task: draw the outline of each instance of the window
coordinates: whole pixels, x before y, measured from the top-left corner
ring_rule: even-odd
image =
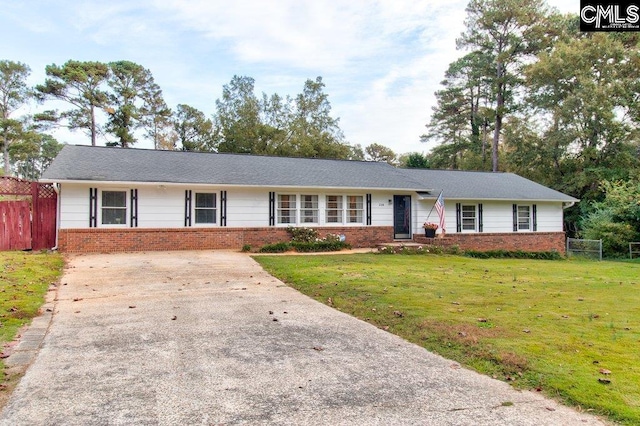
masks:
[[[216,224],[216,193],[195,193],[195,224]]]
[[[278,194],[277,214],[278,224],[296,224],[296,195]]]
[[[347,223],[363,223],[363,196],[347,196]]]
[[[102,216],[101,223],[104,225],[126,225],[127,206],[126,205],[127,191],[102,191],[102,201],[101,208]]]
[[[343,196],[329,195],[326,198],[326,223],[343,223]]]
[[[530,213],[530,206],[522,206],[518,205],[517,208],[517,220],[518,230],[530,230],[531,228],[530,224],[531,220]]]
[[[462,226],[462,230],[472,231],[476,230],[476,205],[461,205]]]
[[[318,195],[301,195],[301,210],[300,219],[301,223],[318,223]]]

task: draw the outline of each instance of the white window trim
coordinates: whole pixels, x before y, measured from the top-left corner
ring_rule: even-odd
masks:
[[[293,226],[298,226],[299,222],[299,198],[298,194],[292,193],[276,193],[275,220],[276,226],[284,227]],[[293,196],[295,201],[295,208],[281,209],[280,206],[280,196]],[[293,218],[293,222],[287,223],[281,223],[280,220],[281,217],[280,212],[282,210],[294,210]]]
[[[324,223],[327,226],[343,226],[345,223],[345,207],[344,209],[345,201],[345,196],[338,194],[334,194],[328,193],[330,194],[324,194],[324,207],[323,211]],[[327,196],[339,197],[340,201],[340,209],[328,208],[328,203]],[[335,210],[339,211],[338,222],[329,222],[327,214],[329,210]]]
[[[294,226],[299,227],[346,227],[351,226],[356,227],[361,226],[365,226],[366,220],[366,195],[355,193],[344,194],[328,193],[315,193],[311,192],[299,193],[289,193],[283,192],[281,193],[276,193],[275,220],[275,227],[282,227]],[[296,204],[294,217],[295,223],[280,223],[280,213],[279,200],[282,195],[294,196]],[[317,210],[317,222],[302,222],[302,210],[308,210],[303,207],[302,195],[316,196],[318,201]],[[340,222],[327,222],[327,196],[334,196],[341,197]],[[349,218],[349,210],[348,201],[349,196],[361,197],[362,203],[362,208],[358,209],[361,213],[361,222],[348,222]]]
[[[100,188],[98,192],[97,223],[97,227],[112,228],[116,228],[129,227],[130,215],[130,189],[126,188]],[[103,218],[103,192],[125,192],[125,219],[124,223],[118,224],[103,224],[102,220]],[[110,206],[105,208],[111,208]]]
[[[302,226],[316,226],[320,224],[320,215],[321,211],[320,206],[320,195],[316,194],[305,193],[303,194],[298,194],[297,197],[298,203],[296,204],[297,210],[296,214],[297,222]],[[316,197],[316,209],[303,207],[304,202],[303,198],[305,196]],[[313,222],[304,222],[303,212],[308,210],[313,211],[314,209],[316,213],[314,218],[317,219]]]
[[[518,231],[532,232],[533,228],[532,205],[521,204],[517,204],[517,227]],[[526,228],[521,228],[520,223],[520,207],[527,207],[528,209],[528,222],[529,226]]]
[[[477,233],[478,231],[478,205],[476,204],[461,204],[460,209],[460,218],[461,224],[460,222],[461,233]],[[464,229],[464,215],[463,213],[464,207],[472,207],[470,206],[474,207],[474,228],[473,230],[469,229]]]
[[[192,227],[214,227],[219,226],[218,222],[219,220],[218,216],[219,210],[219,194],[215,191],[209,191],[193,190],[192,195],[193,198],[191,203],[191,207]],[[196,223],[196,200],[197,194],[214,194],[215,198],[215,208],[213,208],[214,212],[214,223]]]

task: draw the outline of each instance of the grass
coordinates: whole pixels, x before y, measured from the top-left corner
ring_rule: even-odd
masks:
[[[625,424],[640,424],[640,266],[640,262],[600,262],[580,260],[551,261],[507,259],[475,259],[458,256],[412,256],[363,254],[357,255],[304,256],[260,256],[255,259],[271,273],[307,295],[483,373],[510,382],[516,387],[536,390],[586,410],[590,410]]]
[[[14,339],[19,329],[26,324],[34,317],[38,315],[39,309],[44,301],[44,297],[51,283],[57,281],[61,274],[63,266],[63,258],[60,254],[10,251],[11,252],[0,252],[0,346],[3,346]],[[5,374],[5,383],[0,386],[0,406],[16,381],[16,377],[7,376],[4,364],[0,359],[0,368]]]

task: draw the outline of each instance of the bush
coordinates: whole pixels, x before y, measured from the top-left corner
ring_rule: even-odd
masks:
[[[515,251],[498,250],[484,251],[474,251],[470,250],[464,252],[464,255],[469,257],[485,259],[492,258],[502,258],[525,259],[550,260],[560,260],[564,258],[557,251],[535,252],[528,252],[519,250]]]
[[[319,240],[321,241],[305,242],[291,242],[291,246],[298,252],[322,252],[339,251],[343,249],[349,249],[352,247],[348,244],[337,240]]]
[[[244,244],[241,250],[243,252],[250,252],[251,250],[251,245],[247,244]]]
[[[319,238],[319,234],[315,229],[302,227],[298,228],[294,227],[288,227],[287,231],[292,237],[291,242],[310,242],[315,241]]]
[[[266,246],[261,247],[259,251],[262,253],[280,253],[288,251],[291,249],[291,245],[289,243],[285,242],[279,242],[279,243],[264,245]]]

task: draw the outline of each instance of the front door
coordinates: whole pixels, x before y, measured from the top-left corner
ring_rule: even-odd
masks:
[[[407,195],[394,195],[394,239],[412,239],[411,222],[411,196]]]

